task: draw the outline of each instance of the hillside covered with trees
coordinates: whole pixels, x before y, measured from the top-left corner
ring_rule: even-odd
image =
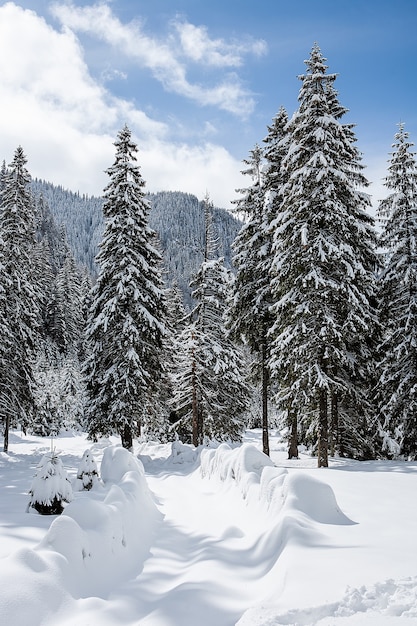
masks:
[[[189,285],[191,278],[197,271],[203,257],[204,243],[204,202],[193,195],[181,192],[161,192],[153,194],[145,194],[150,205],[149,224],[157,232],[164,261],[164,280],[167,286],[177,283],[181,290],[188,306],[192,305]],[[91,275],[95,277],[97,273],[96,257],[104,228],[103,209],[103,198],[81,195],[44,181],[36,179],[31,181],[31,188],[36,198],[40,198],[49,215],[43,226],[44,233],[53,241],[57,241],[61,237],[66,239],[77,264],[86,267]],[[218,254],[224,258],[227,267],[231,267],[231,245],[242,223],[227,211],[216,207],[212,207],[212,217],[218,240]]]

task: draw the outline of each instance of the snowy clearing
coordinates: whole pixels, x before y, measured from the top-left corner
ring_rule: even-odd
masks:
[[[231,448],[224,444],[215,449],[196,450],[186,445],[135,444],[135,457],[108,440],[93,445],[80,433],[56,438],[55,446],[74,485],[84,451],[91,448],[102,478],[90,491],[77,491],[61,516],[43,516],[26,510],[29,499],[28,492],[37,464],[50,447],[49,440],[11,433],[9,456],[0,452],[0,623],[12,626],[96,626],[233,626],[303,626],[417,625],[417,532],[417,503],[413,496],[417,485],[417,463],[387,462],[358,462],[333,458],[329,469],[316,469],[316,460],[303,454],[298,461],[287,461],[285,448],[277,432],[271,437],[271,460],[261,454],[261,432],[248,430],[244,445]]]

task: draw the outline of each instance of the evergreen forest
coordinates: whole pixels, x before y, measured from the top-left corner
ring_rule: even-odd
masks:
[[[65,430],[86,430],[92,440],[117,434],[125,448],[131,449],[135,438],[165,442],[178,440],[198,446],[224,441],[239,442],[247,426],[262,428],[263,451],[269,455],[269,430],[278,427],[287,437],[289,458],[297,458],[301,446],[317,457],[318,467],[327,467],[329,456],[345,456],[357,459],[394,458],[417,460],[417,159],[404,124],[399,124],[387,162],[386,196],[379,204],[376,221],[372,216],[367,180],[353,125],[344,121],[347,110],[339,101],[335,73],[330,73],[318,44],[313,46],[301,79],[297,110],[290,115],[282,106],[242,164],[247,187],[240,189],[234,215],[213,205],[208,193],[203,199],[181,192],[148,193],[138,147],[127,125],[115,137],[115,156],[107,171],[108,181],[101,198],[84,196],[31,177],[22,146],[4,161],[0,174],[0,414],[7,453],[9,431],[14,428],[47,437]]]

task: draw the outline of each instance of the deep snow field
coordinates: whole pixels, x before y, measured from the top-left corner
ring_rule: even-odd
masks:
[[[316,469],[316,460],[306,455],[289,462],[279,433],[271,430],[271,459],[262,454],[260,430],[247,431],[243,446],[196,449],[178,443],[167,445],[135,442],[134,456],[121,448],[115,438],[94,444],[78,433],[55,438],[54,444],[73,483],[84,451],[90,448],[101,472],[101,481],[90,491],[74,491],[74,498],[61,516],[41,516],[32,509],[27,513],[28,492],[38,464],[51,445],[49,440],[12,432],[8,455],[0,452],[0,624],[10,626],[255,626],[374,626],[417,625],[417,463],[393,462],[359,462],[332,458],[328,469]]]

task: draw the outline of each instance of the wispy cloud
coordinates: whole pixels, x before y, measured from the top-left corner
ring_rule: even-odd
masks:
[[[221,39],[211,39],[205,26],[196,26],[188,22],[178,20],[172,23],[178,36],[184,55],[195,62],[218,67],[239,67],[243,65],[245,56],[249,55],[253,55],[258,57],[266,54],[267,48],[266,43],[262,40],[255,40],[248,38],[242,41],[234,41],[230,43]]]
[[[266,52],[265,42],[251,40],[229,43],[219,39],[210,39],[207,29],[184,22],[172,22],[169,36],[163,39],[147,33],[143,25],[138,19],[125,24],[120,21],[108,4],[102,3],[81,7],[71,4],[54,3],[51,8],[53,15],[67,29],[92,35],[108,44],[141,67],[150,70],[153,76],[169,91],[190,99],[202,105],[210,105],[242,117],[249,115],[253,111],[255,104],[253,96],[244,86],[236,73],[228,74],[219,77],[214,84],[203,84],[190,81],[187,76],[187,61],[218,68],[236,68],[242,65],[244,56],[250,54],[258,56]]]

